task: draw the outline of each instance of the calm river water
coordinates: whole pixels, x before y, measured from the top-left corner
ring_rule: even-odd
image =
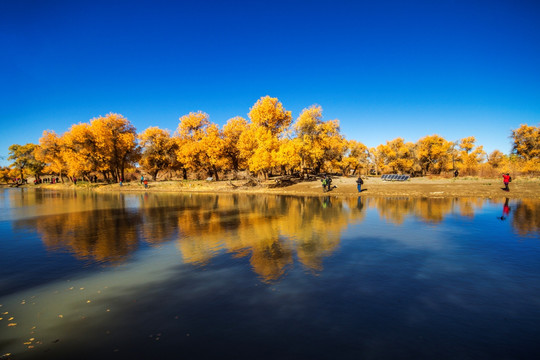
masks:
[[[540,359],[540,201],[522,200],[369,198],[352,199],[269,196],[173,194],[107,194],[43,191],[27,189],[0,189],[0,357],[15,359],[483,359]]]

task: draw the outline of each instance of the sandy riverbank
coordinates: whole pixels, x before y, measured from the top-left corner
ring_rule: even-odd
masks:
[[[90,184],[80,183],[76,186],[69,184],[44,184],[36,186],[45,189],[90,189],[100,192],[108,192],[112,191],[131,192],[147,191],[152,192],[189,192],[212,193],[239,193],[276,194],[302,196],[358,196],[356,185],[356,178],[348,177],[336,177],[332,183],[338,187],[327,193],[323,193],[320,180],[301,182],[286,186],[277,187],[274,180],[263,182],[256,186],[250,186],[247,180],[223,181],[214,182],[202,181],[169,181],[149,182],[149,188],[145,189],[139,182],[125,183],[122,187],[118,184]],[[540,179],[516,179],[511,183],[509,192],[502,190],[503,184],[501,179],[486,179],[464,178],[453,179],[423,178],[413,178],[404,182],[395,182],[383,181],[378,177],[365,179],[361,196],[386,197],[402,196],[413,197],[459,197],[510,198],[540,198]],[[34,185],[25,185],[25,187],[34,188]]]

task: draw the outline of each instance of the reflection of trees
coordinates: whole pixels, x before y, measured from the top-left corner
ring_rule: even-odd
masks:
[[[227,195],[186,198],[188,210],[178,213],[178,223],[180,235],[178,246],[185,262],[204,264],[216,254],[218,250],[224,249],[238,257],[249,256],[252,267],[265,281],[272,281],[282,276],[288,265],[292,265],[295,252],[302,265],[314,270],[322,270],[322,259],[334,251],[339,243],[341,231],[361,214],[356,198],[349,206],[347,201],[313,198],[269,196]]]
[[[123,259],[137,247],[138,241],[138,235],[137,228],[140,223],[140,217],[137,213],[123,209],[105,209],[85,212],[74,212],[66,214],[40,217],[34,220],[22,220],[18,222],[18,226],[26,226],[31,222],[35,227],[36,231],[41,234],[42,241],[49,250],[68,249],[74,253],[76,257],[83,259],[90,258],[99,261],[117,262]]]
[[[450,214],[459,213],[461,216],[474,217],[474,209],[481,208],[485,200],[474,198],[375,198],[370,200],[370,205],[374,206],[378,209],[380,216],[386,220],[395,224],[402,224],[406,217],[412,216],[429,223],[438,223],[444,220],[445,217]]]
[[[514,209],[512,209],[513,214],[512,219],[512,225],[515,230],[521,235],[536,235],[540,236],[540,202],[536,200],[523,200],[518,202]]]
[[[142,218],[141,224],[142,228],[141,234],[143,239],[149,244],[156,245],[172,239],[177,231],[177,213],[182,208],[182,204],[177,196],[162,196],[155,194],[149,194],[145,193],[140,195],[139,199],[140,211]]]
[[[340,199],[328,197],[294,197],[255,195],[182,195],[144,194],[124,197],[120,194],[70,193],[26,193],[23,205],[32,207],[36,217],[16,221],[16,226],[36,229],[48,249],[68,249],[78,257],[113,262],[120,261],[137,248],[139,240],[155,245],[178,238],[177,246],[185,263],[204,265],[223,250],[238,258],[248,258],[253,269],[265,282],[279,279],[296,260],[309,270],[320,271],[323,267],[323,260],[338,248],[342,231],[352,223],[362,221],[368,208],[377,208],[379,215],[391,223],[402,224],[407,217],[415,217],[423,221],[437,223],[450,214],[472,217],[475,209],[481,207],[486,200],[471,198],[441,198],[433,199],[411,198],[360,198]],[[540,206],[538,202],[524,200],[514,209],[512,225],[522,234],[538,233],[540,226]]]

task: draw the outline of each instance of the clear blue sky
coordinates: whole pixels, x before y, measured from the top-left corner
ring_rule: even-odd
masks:
[[[131,121],[139,132],[152,125],[176,131],[179,117],[191,111],[201,110],[208,113],[212,121],[221,125],[233,116],[247,117],[250,108],[262,95],[277,97],[296,119],[302,109],[316,103],[323,107],[325,120],[339,118],[344,135],[372,147],[398,137],[414,142],[425,135],[438,134],[451,141],[472,135],[489,152],[496,149],[510,153],[510,131],[523,124],[538,125],[540,121],[540,1],[372,1],[143,1],[17,1],[0,1],[0,115],[1,119],[0,156],[7,157],[9,144],[37,142],[45,128],[62,134],[72,125],[111,112],[121,113]]]

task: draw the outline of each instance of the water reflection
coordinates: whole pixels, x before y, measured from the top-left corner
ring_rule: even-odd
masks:
[[[523,236],[540,236],[540,202],[532,200],[521,200],[517,205],[513,211],[512,222],[512,226],[517,232],[519,234]]]
[[[540,242],[522,241],[524,237],[540,238],[539,201],[527,200],[364,198],[341,199],[333,197],[308,198],[275,196],[122,194],[23,192],[0,191],[0,206],[4,206],[0,223],[0,290],[1,326],[0,354],[11,353],[18,359],[72,359],[84,354],[89,358],[162,358],[218,358],[252,359],[301,358],[311,359],[406,358],[439,359],[472,358],[537,358],[540,311]]]
[[[253,270],[266,282],[278,280],[296,260],[311,272],[323,270],[323,260],[338,248],[342,234],[351,224],[361,223],[369,210],[375,210],[384,221],[400,226],[409,218],[432,224],[441,223],[446,217],[455,215],[471,218],[487,203],[500,204],[505,220],[509,214],[508,199],[490,200],[466,198],[440,198],[436,199],[416,198],[356,198],[260,196],[240,195],[172,195],[146,194],[127,196],[116,194],[35,192],[12,193],[11,204],[14,209],[21,208],[32,209],[15,222],[15,228],[33,229],[39,233],[42,241],[49,250],[67,250],[78,258],[111,263],[122,262],[143,243],[152,247],[170,241],[176,241],[182,262],[203,266],[219,253],[226,252],[237,258],[248,257]],[[540,202],[524,200],[516,203],[511,223],[520,235],[538,235],[540,227]]]

